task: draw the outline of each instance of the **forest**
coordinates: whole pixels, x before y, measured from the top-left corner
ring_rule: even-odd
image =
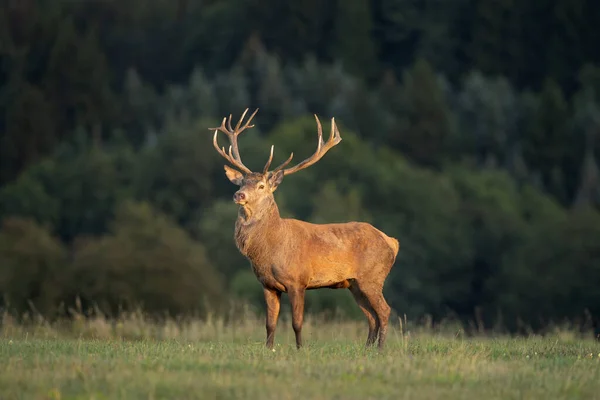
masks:
[[[589,0],[305,0],[289,2],[270,0],[5,0],[0,5],[0,310],[17,315],[34,312],[53,319],[78,306],[111,316],[137,308],[154,315],[204,315],[231,307],[233,301],[263,310],[262,288],[232,240],[237,208],[230,198],[237,188],[227,181],[209,129],[231,113],[236,118],[247,108],[259,108],[255,127],[240,137],[240,151],[250,169],[262,168],[274,143],[276,164],[293,152],[297,161],[311,155],[317,143],[314,113],[325,123],[334,116],[344,140],[313,167],[287,178],[275,194],[282,215],[318,223],[366,220],[400,241],[401,249],[384,291],[396,315],[439,322],[446,319],[516,332],[539,331],[555,324],[600,325],[600,2]],[[309,291],[306,310],[351,318],[361,315],[347,290]]]

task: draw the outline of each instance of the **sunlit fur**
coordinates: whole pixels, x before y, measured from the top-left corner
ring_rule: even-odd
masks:
[[[241,201],[235,228],[235,241],[239,250],[251,263],[254,273],[263,286],[267,308],[267,346],[272,347],[280,306],[281,292],[287,292],[292,306],[293,327],[298,348],[302,345],[301,333],[304,307],[305,290],[321,288],[348,288],[367,317],[369,325],[367,345],[371,345],[378,339],[379,348],[384,344],[390,311],[382,293],[384,282],[398,254],[399,244],[397,240],[388,236],[368,223],[354,222],[331,224],[314,224],[294,219],[281,219],[273,193],[284,177],[282,170],[274,174],[249,173],[245,175],[225,165],[227,177],[241,188],[238,192],[245,194],[245,200]]]

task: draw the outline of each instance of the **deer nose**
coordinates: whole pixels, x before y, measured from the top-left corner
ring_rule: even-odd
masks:
[[[234,193],[233,200],[236,202],[245,201],[246,199],[246,195],[244,192],[238,191]]]

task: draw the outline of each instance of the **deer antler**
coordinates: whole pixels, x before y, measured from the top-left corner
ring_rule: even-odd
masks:
[[[295,166],[284,170],[284,175],[289,175],[311,166],[322,158],[331,148],[340,143],[342,139],[336,126],[334,117],[331,120],[331,131],[327,142],[323,142],[322,128],[321,124],[316,114],[314,114],[317,123],[318,135],[318,144],[315,153],[310,157],[299,163]],[[285,167],[291,162],[293,156],[293,152],[288,159],[274,170],[272,172],[277,172]],[[264,174],[268,169],[273,157],[273,145],[271,149],[271,154],[267,163],[264,169]]]
[[[267,173],[272,161],[273,157],[274,146],[272,145],[271,147],[270,156],[267,162],[264,167],[263,171],[263,175]],[[278,171],[290,163],[293,157],[293,152],[292,152],[288,159],[285,161],[272,171],[274,173]]]
[[[219,154],[225,158],[231,164],[247,174],[252,173],[252,171],[243,164],[239,152],[237,140],[238,135],[248,128],[252,128],[255,126],[249,124],[258,111],[257,108],[242,127],[241,125],[243,120],[249,109],[246,109],[233,130],[231,123],[232,119],[231,113],[228,118],[223,118],[221,126],[216,128],[209,128],[209,130],[214,130],[213,145]],[[228,136],[231,144],[227,153],[224,147],[222,148],[218,145],[217,138],[219,130]]]

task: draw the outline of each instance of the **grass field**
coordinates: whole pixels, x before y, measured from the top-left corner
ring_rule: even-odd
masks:
[[[275,352],[263,347],[264,322],[251,316],[236,324],[226,326],[222,321],[152,324],[135,315],[112,324],[103,319],[83,320],[60,326],[38,322],[27,327],[13,323],[6,317],[0,329],[0,399],[333,399],[593,399],[600,398],[600,343],[563,331],[548,336],[515,339],[504,337],[465,338],[459,331],[446,330],[444,334],[423,329],[392,328],[385,351],[365,350],[366,322],[308,321],[304,327],[306,347],[299,351],[295,349],[289,322],[282,320],[277,331]]]

